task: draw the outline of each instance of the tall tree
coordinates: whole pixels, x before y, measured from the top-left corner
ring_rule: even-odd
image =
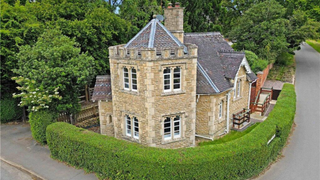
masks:
[[[255,5],[244,13],[244,14],[239,20],[239,24],[230,32],[230,36],[237,41],[236,45],[236,49],[243,49],[252,51],[258,55],[261,58],[269,60],[274,60],[281,52],[286,51],[289,44],[286,38],[287,33],[287,28],[289,25],[289,21],[283,17],[285,16],[286,9],[274,0],[263,2]]]
[[[3,0],[1,0],[1,9],[0,18],[1,22],[0,25],[1,45],[1,49],[0,53],[1,61],[0,71],[1,75],[1,94],[8,92],[12,93],[12,91],[14,92],[15,83],[11,79],[14,75],[12,69],[16,68],[17,62],[15,55],[19,50],[18,46],[28,44],[32,45],[36,40],[38,34],[41,34],[43,26],[36,20],[35,16],[30,14],[25,6],[21,5],[19,1],[17,1],[12,5],[8,4]]]
[[[30,109],[35,111],[44,108],[49,108],[56,112],[61,112],[76,113],[80,108],[78,97],[80,89],[91,80],[94,73],[94,58],[85,53],[81,53],[78,43],[66,36],[62,35],[61,31],[54,29],[47,30],[39,37],[37,42],[33,46],[27,45],[20,47],[20,51],[17,55],[18,63],[17,62],[18,68],[13,71],[20,76],[15,79],[21,86],[22,93],[15,96],[22,97],[22,105],[26,105],[30,107]],[[50,99],[55,95],[60,94],[53,99]]]

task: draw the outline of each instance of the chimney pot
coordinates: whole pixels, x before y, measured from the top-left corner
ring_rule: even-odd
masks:
[[[176,2],[175,5],[175,7],[180,7],[180,3],[178,2]]]
[[[168,8],[172,8],[172,3],[168,3]]]

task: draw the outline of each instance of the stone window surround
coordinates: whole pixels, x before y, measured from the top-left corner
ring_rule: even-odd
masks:
[[[139,68],[138,70],[137,65],[127,64],[119,64],[119,69],[118,67],[119,72],[118,73],[120,76],[120,91],[122,92],[134,94],[139,94]],[[137,89],[138,90],[133,90],[132,87],[132,69],[135,69],[136,71]],[[124,68],[126,68],[128,69],[129,87],[128,89],[124,88]]]
[[[217,105],[218,109],[217,118],[219,123],[220,123],[226,119],[225,115],[226,117],[227,105],[227,99],[224,95],[224,97],[219,98],[218,102],[219,102]],[[222,101],[222,112],[221,117],[219,116],[220,104]]]
[[[242,99],[243,95],[242,97],[243,93],[243,82],[246,80],[244,79],[245,77],[244,75],[242,76],[237,77],[234,87],[233,96],[233,101],[236,101]],[[238,94],[238,84],[240,80],[240,94]]]
[[[161,97],[162,96],[173,95],[180,94],[184,94],[185,92],[186,87],[185,78],[186,63],[184,62],[180,62],[182,63],[171,63],[161,64],[161,66],[159,70],[160,71],[159,76],[160,74],[160,79],[162,83],[159,83],[159,87],[162,91]],[[165,68],[170,68],[171,70],[171,82],[170,80],[171,86],[171,91],[164,91],[164,77],[163,72]],[[180,89],[178,90],[174,90],[173,87],[173,71],[175,67],[179,67],[180,69]]]
[[[124,124],[123,131],[123,137],[124,139],[140,143],[141,130],[139,129],[141,129],[139,118],[137,116],[127,113],[125,113],[123,117],[124,122],[123,126]],[[134,136],[134,119],[135,117],[138,121],[139,137]],[[131,136],[128,136],[127,133],[127,115],[130,119],[131,123]]]
[[[184,128],[185,124],[184,119],[186,115],[185,116],[185,112],[181,112],[177,113],[165,115],[162,115],[161,121],[161,129],[160,133],[162,138],[162,140],[161,144],[167,144],[181,141],[185,140],[184,135],[185,137],[185,132],[184,134],[185,129]],[[165,121],[167,117],[169,117],[171,121],[171,124],[173,124],[174,118],[177,116],[181,117],[180,118],[180,137],[174,138],[174,134],[173,133],[171,139],[165,139],[164,136],[164,121]],[[170,131],[174,132],[172,130]],[[172,126],[170,127],[172,128]]]

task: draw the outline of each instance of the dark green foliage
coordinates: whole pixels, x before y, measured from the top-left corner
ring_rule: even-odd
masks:
[[[275,63],[279,65],[286,66],[292,65],[294,61],[294,55],[287,53],[284,53],[280,54],[277,58]]]
[[[17,119],[21,118],[22,114],[22,108],[18,106],[18,101],[20,100],[12,98],[11,94],[5,94],[4,97],[1,98],[0,109],[0,119],[1,123],[5,123],[10,121],[17,120]]]
[[[17,64],[18,68],[13,71],[20,76],[32,80],[31,84],[21,84],[22,87],[26,86],[26,92],[25,96],[33,95],[36,92],[29,92],[31,86],[36,87],[43,92],[52,92],[58,88],[60,92],[57,92],[63,99],[53,101],[47,104],[53,112],[61,112],[76,113],[80,108],[78,97],[80,95],[79,91],[87,84],[90,82],[93,77],[94,71],[94,58],[86,53],[81,53],[78,43],[66,36],[56,29],[45,30],[33,47],[28,45],[20,47],[20,51],[17,55],[18,62]],[[38,102],[34,102],[24,105],[32,106]]]
[[[141,145],[97,134],[71,125],[66,123],[55,123],[47,127],[47,139],[52,157],[68,163],[68,164],[94,172],[101,178],[110,179],[212,179],[226,179],[230,180],[235,179],[246,179],[261,172],[266,166],[278,156],[278,154],[285,144],[291,129],[295,113],[296,101],[294,86],[289,84],[285,84],[275,107],[266,120],[246,135],[236,140],[221,144],[204,146],[192,148],[172,149],[161,149],[141,146]],[[267,146],[268,140],[276,133],[277,137]]]
[[[29,121],[33,138],[38,142],[43,145],[44,143],[45,145],[47,141],[46,136],[46,130],[47,126],[55,122],[55,120],[57,116],[51,112],[47,110],[40,110],[42,111],[35,112],[31,112],[29,115]]]
[[[246,58],[253,72],[256,73],[259,71],[263,71],[267,66],[268,65],[268,61],[261,59],[259,59],[257,55],[254,53],[250,51],[245,51]]]

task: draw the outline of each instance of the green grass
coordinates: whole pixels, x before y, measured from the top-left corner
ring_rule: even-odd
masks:
[[[306,42],[311,46],[317,51],[320,53],[320,40],[307,40]]]
[[[273,67],[270,71],[267,78],[270,80],[275,80],[292,83],[292,78],[295,73],[295,64],[294,55],[287,53],[283,53],[278,57],[277,57],[276,61]]]
[[[255,124],[247,128],[245,131],[241,132],[232,130],[230,133],[223,137],[219,139],[212,141],[203,142],[199,143],[199,146],[212,145],[216,144],[220,144],[228,142],[239,138],[247,134],[252,131],[255,127],[256,127],[261,123],[255,123]]]

